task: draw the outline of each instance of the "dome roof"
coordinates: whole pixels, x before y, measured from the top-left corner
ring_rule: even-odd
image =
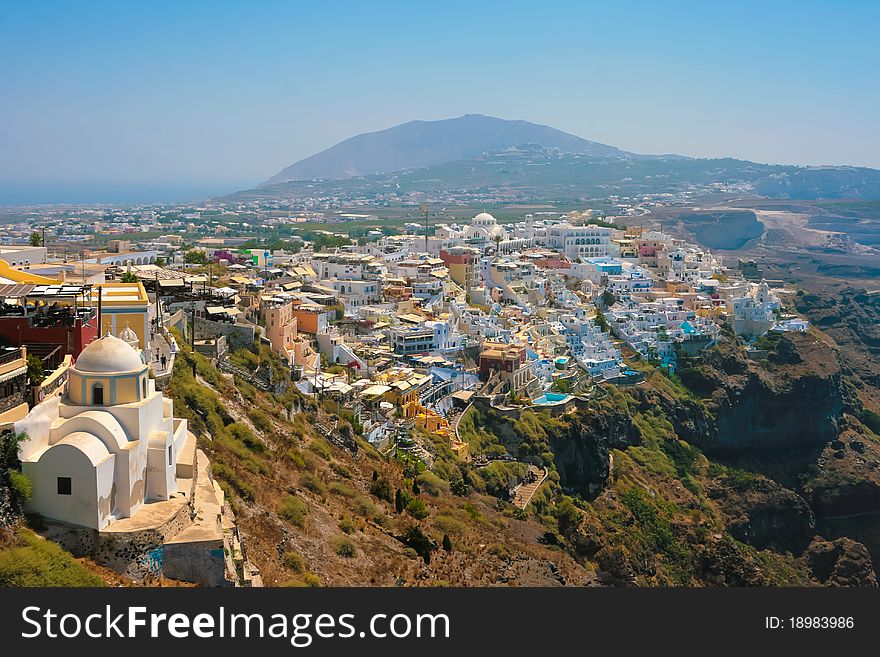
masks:
[[[131,343],[138,343],[139,339],[137,335],[130,327],[127,325],[119,335],[119,338],[124,341],[130,345],[135,346]]]
[[[474,217],[472,221],[477,224],[493,224],[497,222],[494,216],[486,212],[481,212]]]
[[[88,373],[133,372],[140,372],[144,366],[136,350],[122,339],[110,335],[106,335],[88,344],[76,359],[73,368],[79,372]]]

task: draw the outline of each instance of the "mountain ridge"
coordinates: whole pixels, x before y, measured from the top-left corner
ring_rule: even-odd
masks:
[[[287,167],[260,185],[262,187],[292,180],[341,179],[430,166],[467,159],[482,154],[530,144],[559,149],[566,152],[602,157],[628,158],[633,157],[664,157],[638,155],[609,145],[584,139],[549,126],[522,120],[509,120],[478,114],[467,114],[461,117],[432,121],[414,120],[379,131],[364,133],[349,138]]]

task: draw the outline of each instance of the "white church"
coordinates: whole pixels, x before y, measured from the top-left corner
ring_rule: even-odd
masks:
[[[23,473],[32,481],[32,494],[27,510],[51,519],[100,531],[116,520],[130,518],[149,503],[169,500],[177,494],[177,461],[189,435],[186,420],[173,417],[173,402],[157,390],[137,345],[137,336],[130,330],[123,330],[119,337],[105,335],[86,346],[69,370],[69,378],[64,394],[46,400],[37,406],[15,428],[28,434],[20,449]]]

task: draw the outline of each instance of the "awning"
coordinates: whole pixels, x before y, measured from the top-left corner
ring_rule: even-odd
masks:
[[[0,383],[4,382],[27,373],[27,369],[26,365],[0,375]]]

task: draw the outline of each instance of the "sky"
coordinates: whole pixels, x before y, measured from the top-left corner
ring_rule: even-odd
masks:
[[[582,137],[641,153],[675,153],[700,157],[731,156],[765,163],[848,164],[880,168],[880,38],[880,3],[874,1],[600,2],[458,2],[196,1],[56,2],[5,0],[0,4],[0,203],[166,201],[205,197],[251,187],[290,164],[351,136],[415,119],[440,119],[475,113],[546,124]]]

